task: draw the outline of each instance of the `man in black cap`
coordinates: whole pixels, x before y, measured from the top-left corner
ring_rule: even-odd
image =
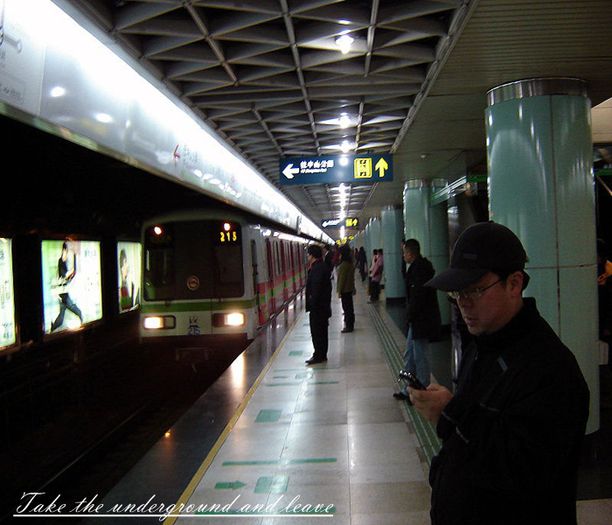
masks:
[[[453,250],[450,268],[430,280],[427,285],[446,291],[457,303],[468,329],[475,339],[464,351],[454,395],[444,387],[432,384],[425,390],[410,389],[411,399],[418,411],[437,426],[437,432],[443,443],[440,453],[433,459],[429,476],[432,489],[431,519],[433,525],[576,524],[576,490],[579,453],[588,415],[589,392],[575,358],[537,311],[534,299],[521,297],[529,279],[524,269],[527,256],[520,241],[512,231],[498,223],[475,223],[462,233]]]
[[[307,366],[327,361],[328,339],[328,320],[331,316],[331,296],[332,288],[330,280],[331,276],[329,267],[323,260],[322,250],[320,246],[312,244],[307,249],[309,269],[306,286],[306,303],[305,308],[309,315],[311,335],[314,348],[313,356],[306,361]]]

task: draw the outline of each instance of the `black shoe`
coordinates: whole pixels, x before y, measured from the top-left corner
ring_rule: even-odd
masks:
[[[341,331],[341,333],[348,333],[353,332],[353,328],[343,328]]]
[[[395,392],[397,393],[393,393],[393,397],[398,400],[403,400],[407,402],[407,404],[412,406],[412,403],[409,396],[402,392]]]
[[[306,365],[312,365],[322,363],[327,361],[327,358],[319,358],[311,357],[311,358],[305,361]]]

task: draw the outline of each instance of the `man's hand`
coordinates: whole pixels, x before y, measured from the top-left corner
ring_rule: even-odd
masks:
[[[417,390],[410,388],[408,389],[412,403],[420,414],[435,425],[436,425],[443,410],[453,397],[453,394],[446,388],[438,384],[430,384],[426,390]]]

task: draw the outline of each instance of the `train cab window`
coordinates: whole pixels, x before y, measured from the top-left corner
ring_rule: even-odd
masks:
[[[240,224],[221,223],[217,221],[185,221],[158,225],[147,231],[145,237],[145,299],[150,300],[194,299],[211,298],[238,297],[244,294]],[[226,224],[231,225],[229,230],[223,229]]]

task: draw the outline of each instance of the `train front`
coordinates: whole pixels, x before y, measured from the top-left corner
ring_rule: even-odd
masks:
[[[145,227],[144,234],[143,273],[143,298],[140,327],[141,338],[151,341],[170,342],[176,346],[220,348],[232,343],[243,344],[255,335],[255,303],[251,282],[245,279],[245,259],[246,247],[243,243],[243,229],[238,221],[210,219],[187,220],[179,219],[154,223]]]

